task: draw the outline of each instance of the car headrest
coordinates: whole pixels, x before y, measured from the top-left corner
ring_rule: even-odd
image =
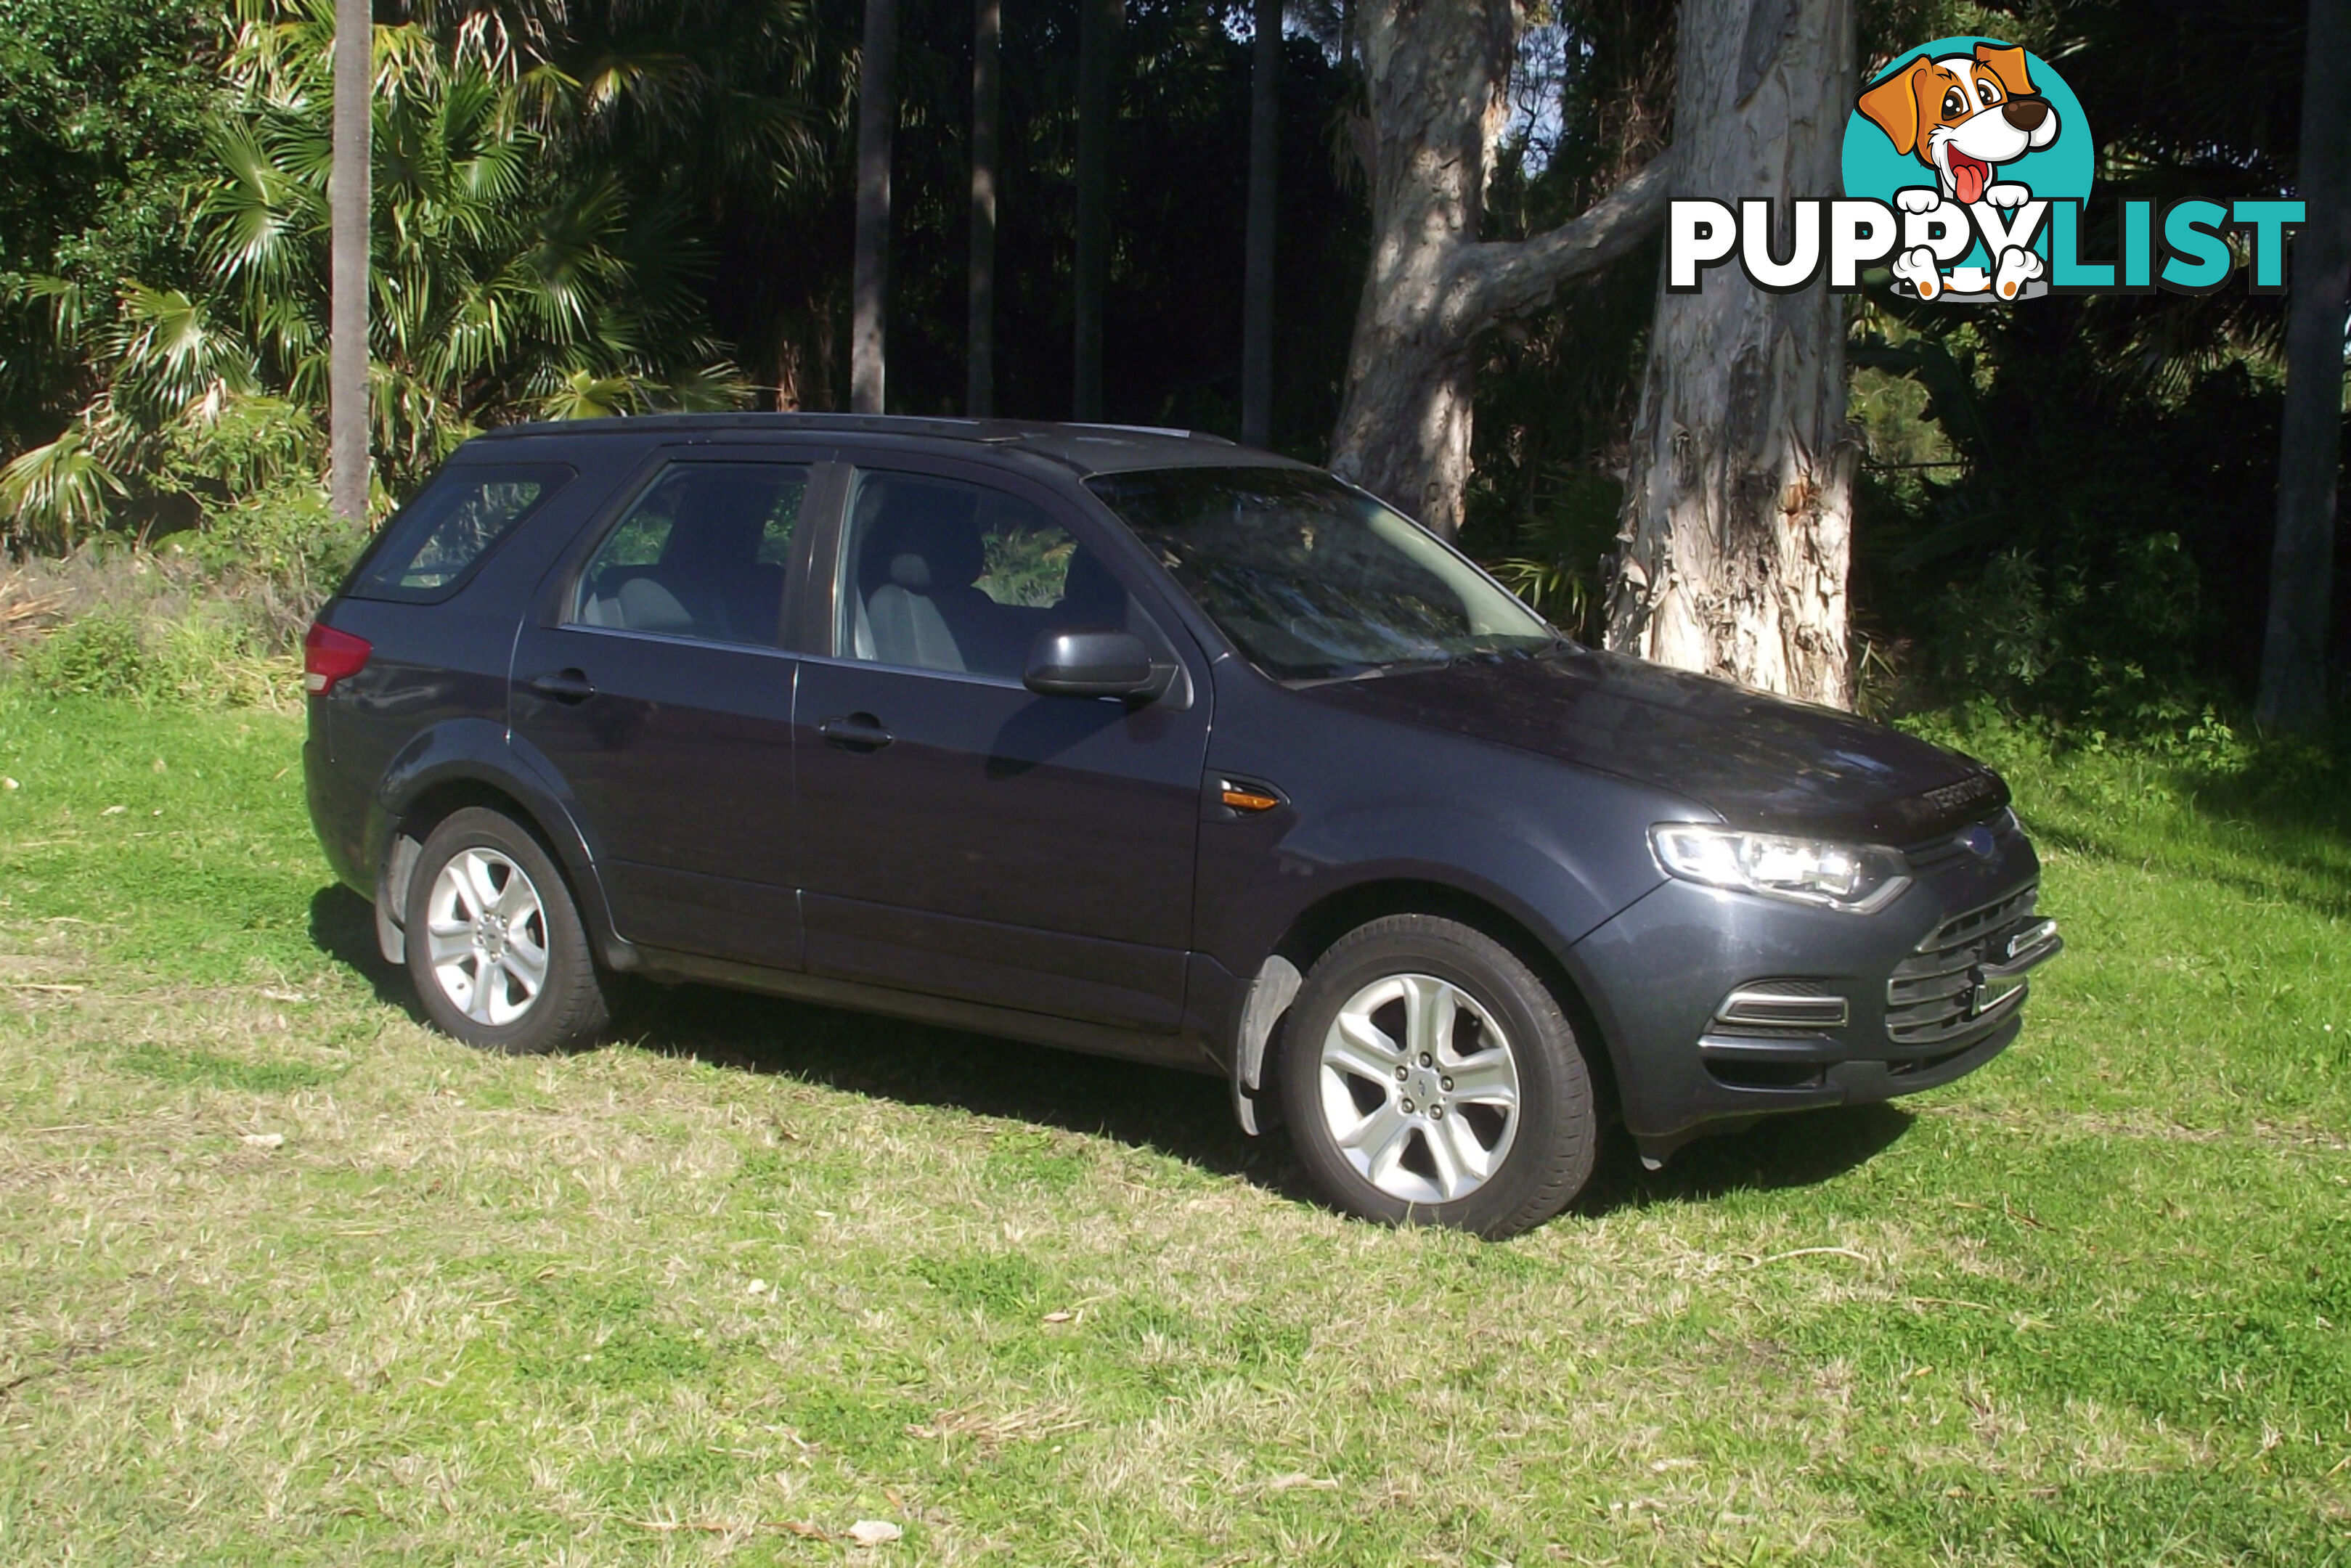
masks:
[[[889,527],[882,542],[887,550],[889,580],[910,592],[931,593],[969,586],[985,573],[985,548],[976,527],[967,519],[911,518]]]

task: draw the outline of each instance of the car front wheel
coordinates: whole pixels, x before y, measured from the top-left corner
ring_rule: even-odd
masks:
[[[470,808],[452,813],[429,833],[413,867],[405,921],[407,963],[427,1015],[444,1031],[469,1045],[515,1054],[540,1053],[589,1042],[609,1020],[607,999],[579,915],[562,878],[537,839],[519,824],[492,809]]]
[[[1371,922],[1339,940],[1313,965],[1287,1018],[1281,1057],[1282,1105],[1302,1158],[1324,1196],[1343,1211],[1387,1223],[1438,1223],[1499,1238],[1531,1228],[1554,1215],[1573,1197],[1592,1172],[1597,1132],[1592,1079],[1570,1022],[1548,986],[1505,946],[1472,927],[1434,916],[1401,915]]]

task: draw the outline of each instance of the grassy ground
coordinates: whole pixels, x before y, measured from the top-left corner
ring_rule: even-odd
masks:
[[[328,886],[298,806],[296,721],[266,711],[207,715],[1,693],[0,921],[0,1561],[653,1562],[2062,1563],[2351,1563],[2351,828],[2331,774],[2281,793],[2122,758],[2005,750],[2073,947],[2039,987],[2023,1042],[1975,1079],[1897,1107],[1814,1115],[1694,1147],[1661,1175],[1616,1160],[1576,1213],[1504,1246],[1346,1224],[1304,1202],[1284,1150],[1239,1137],[1217,1083],[793,1006],[684,990],[639,1007],[628,1043],[568,1060],[492,1061],[433,1036],[371,956],[363,905]],[[896,1542],[859,1545],[860,1521],[900,1527]]]

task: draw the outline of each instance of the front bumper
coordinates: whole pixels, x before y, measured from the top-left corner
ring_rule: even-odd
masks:
[[[1653,1162],[1697,1134],[1777,1112],[1879,1101],[1947,1083],[1988,1062],[2019,1035],[2031,971],[2063,949],[2054,924],[2037,914],[2039,863],[2023,834],[2010,827],[1996,834],[1991,855],[1913,853],[1917,883],[1884,911],[1862,916],[1669,881],[1576,945],[1573,957],[1613,1056],[1626,1126]]]

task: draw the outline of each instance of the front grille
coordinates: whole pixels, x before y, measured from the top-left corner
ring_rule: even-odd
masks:
[[[1969,858],[1971,852],[1966,844],[1967,836],[1976,826],[1990,829],[1995,848],[2001,846],[2020,830],[2011,810],[2004,809],[1965,829],[1943,832],[1920,842],[1898,846],[1915,874],[1922,876],[1945,865]]]
[[[2032,917],[2038,891],[2036,883],[1992,904],[1953,916],[1920,943],[1914,955],[1898,966],[1888,981],[1886,1026],[1889,1038],[1899,1045],[1931,1048],[1987,1029],[1990,1014],[1979,1015],[1973,1009],[1977,966],[1998,961],[2006,938]],[[2003,1016],[2012,1005],[1996,1009]]]

